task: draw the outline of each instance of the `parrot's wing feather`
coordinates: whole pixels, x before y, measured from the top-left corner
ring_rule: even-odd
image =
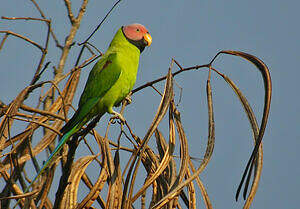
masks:
[[[98,61],[93,68],[90,74],[84,90],[81,96],[78,109],[71,119],[65,125],[61,130],[62,133],[65,133],[72,129],[74,126],[83,121],[91,110],[99,101],[111,88],[116,82],[119,78],[121,73],[121,68],[117,59],[117,55],[118,54],[114,53]],[[86,123],[87,121],[83,122]]]
[[[84,120],[85,116],[89,113],[90,109],[96,105],[98,101],[98,99],[96,98],[91,98],[80,108],[76,111],[70,120],[64,125],[60,131],[60,132],[64,134],[68,132],[80,122]]]

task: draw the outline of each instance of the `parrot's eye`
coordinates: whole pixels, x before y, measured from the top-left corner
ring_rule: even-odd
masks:
[[[138,32],[141,30],[138,28],[135,30]]]

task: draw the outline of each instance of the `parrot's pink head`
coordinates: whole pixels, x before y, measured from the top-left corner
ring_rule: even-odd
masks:
[[[146,46],[150,46],[152,42],[152,38],[149,33],[148,31],[143,25],[135,23],[136,24],[127,25],[122,27],[122,30],[124,34],[128,41],[137,47],[142,52]]]

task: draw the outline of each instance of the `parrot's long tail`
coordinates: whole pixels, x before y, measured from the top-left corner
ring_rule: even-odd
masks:
[[[51,163],[54,158],[59,152],[62,148],[64,144],[68,141],[68,139],[80,129],[79,124],[75,126],[69,131],[63,135],[59,143],[49,157],[42,167],[36,175],[29,185],[24,191],[24,193],[30,192],[29,191],[29,190],[37,180],[40,176]],[[21,200],[21,197],[17,202],[13,208],[14,208],[18,205]]]
[[[71,131],[74,127],[78,126],[79,123],[84,124],[85,124],[84,120],[85,121],[88,119],[83,117],[79,117],[79,115],[80,111],[81,113],[80,108],[79,108],[73,115],[71,119],[60,129],[60,132],[65,135],[66,134]],[[79,128],[81,128],[80,126]]]
[[[68,140],[72,135],[78,131],[78,130],[77,126],[74,127],[69,131],[63,135],[59,143],[49,157],[32,181],[29,185],[25,190],[24,193],[28,192],[30,188],[33,184],[45,170],[50,164],[54,158],[59,152],[62,148],[63,146]]]

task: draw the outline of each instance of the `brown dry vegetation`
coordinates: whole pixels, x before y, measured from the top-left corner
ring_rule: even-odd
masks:
[[[42,166],[37,163],[36,156],[42,152],[47,152],[48,148],[52,151],[55,142],[61,135],[59,131],[67,118],[77,87],[82,68],[86,66],[101,55],[96,56],[87,42],[81,45],[82,49],[73,68],[64,70],[66,61],[82,19],[86,11],[87,0],[83,1],[77,15],[72,13],[70,0],[65,0],[65,4],[71,25],[71,29],[64,44],[58,42],[51,24],[50,18],[45,16],[42,10],[35,1],[31,0],[33,5],[40,13],[40,18],[24,17],[1,17],[6,21],[23,21],[42,22],[48,26],[44,45],[39,44],[23,35],[8,31],[0,31],[1,35],[0,50],[6,46],[7,37],[21,39],[40,50],[39,64],[29,84],[8,104],[1,103],[0,144],[0,173],[6,184],[0,188],[1,206],[6,209],[16,203],[11,199],[20,199],[18,206],[22,208],[90,208],[94,207],[101,208],[132,208],[133,204],[140,208],[148,207],[153,208],[196,208],[196,201],[204,201],[207,209],[213,207],[199,175],[205,169],[211,158],[214,147],[214,118],[212,92],[210,82],[211,71],[217,72],[232,88],[240,100],[251,123],[254,139],[262,138],[268,115],[271,96],[271,83],[267,67],[258,58],[242,52],[234,51],[222,51],[208,64],[184,68],[173,58],[166,76],[147,83],[133,90],[132,94],[149,87],[155,89],[154,84],[160,82],[165,82],[164,91],[161,95],[161,104],[155,104],[158,108],[153,120],[145,136],[138,136],[130,126],[133,120],[119,125],[119,134],[113,139],[108,139],[108,133],[111,125],[117,121],[110,120],[107,126],[105,135],[98,133],[94,128],[99,118],[93,120],[67,144],[60,155],[37,183],[33,187],[31,193],[22,193],[30,182],[26,174],[25,164],[29,161],[33,162],[35,173]],[[199,69],[207,69],[209,73],[206,86],[208,107],[209,125],[206,151],[201,158],[200,166],[195,167],[188,152],[188,143],[180,117],[180,113],[174,104],[173,79],[178,74]],[[262,124],[259,128],[252,110],[242,93],[230,78],[214,69],[213,62],[219,54],[228,54],[243,58],[253,63],[262,73],[265,84],[265,109]],[[53,80],[43,81],[39,80],[42,74],[48,67],[49,63],[45,63],[50,38],[52,38],[57,47],[61,49],[61,56],[57,63]],[[244,208],[249,208],[257,189],[262,167],[262,145],[261,143],[255,166],[255,174],[250,193],[245,204]],[[91,139],[84,143],[88,146],[90,140],[94,140],[98,145],[97,152],[92,151],[74,162],[74,158],[78,144],[87,134]],[[63,167],[55,197],[49,198],[49,191],[53,184],[53,177],[59,162]],[[92,161],[97,162],[97,180],[92,183],[90,174],[86,174],[86,169]],[[40,88],[38,107],[24,105],[24,101],[31,98],[32,94],[38,94]],[[169,133],[161,133],[157,127],[165,116],[169,122]],[[11,129],[17,119],[26,125],[25,129],[12,134]],[[141,169],[145,170],[144,185],[136,185],[137,172]],[[87,195],[77,200],[77,195],[80,187],[85,186],[89,191]],[[120,136],[125,136],[132,145],[127,147],[120,146]],[[178,161],[174,159],[173,152],[176,146],[180,146],[180,156]],[[81,61],[81,56],[84,49],[88,49],[91,54],[89,58]],[[120,151],[130,152],[131,156],[127,159],[120,159]],[[149,147],[148,143],[151,137],[156,139],[157,147]],[[38,144],[32,148],[31,142],[34,137],[40,137]],[[195,187],[199,187],[202,197],[195,194]],[[40,129],[44,129],[43,135],[33,134]],[[122,113],[126,107],[128,101],[123,101]],[[65,80],[65,85],[59,88],[59,83]],[[108,192],[99,194],[103,189]],[[121,170],[121,164],[126,166]],[[180,143],[176,144],[176,137]],[[135,202],[139,199],[139,205]]]

